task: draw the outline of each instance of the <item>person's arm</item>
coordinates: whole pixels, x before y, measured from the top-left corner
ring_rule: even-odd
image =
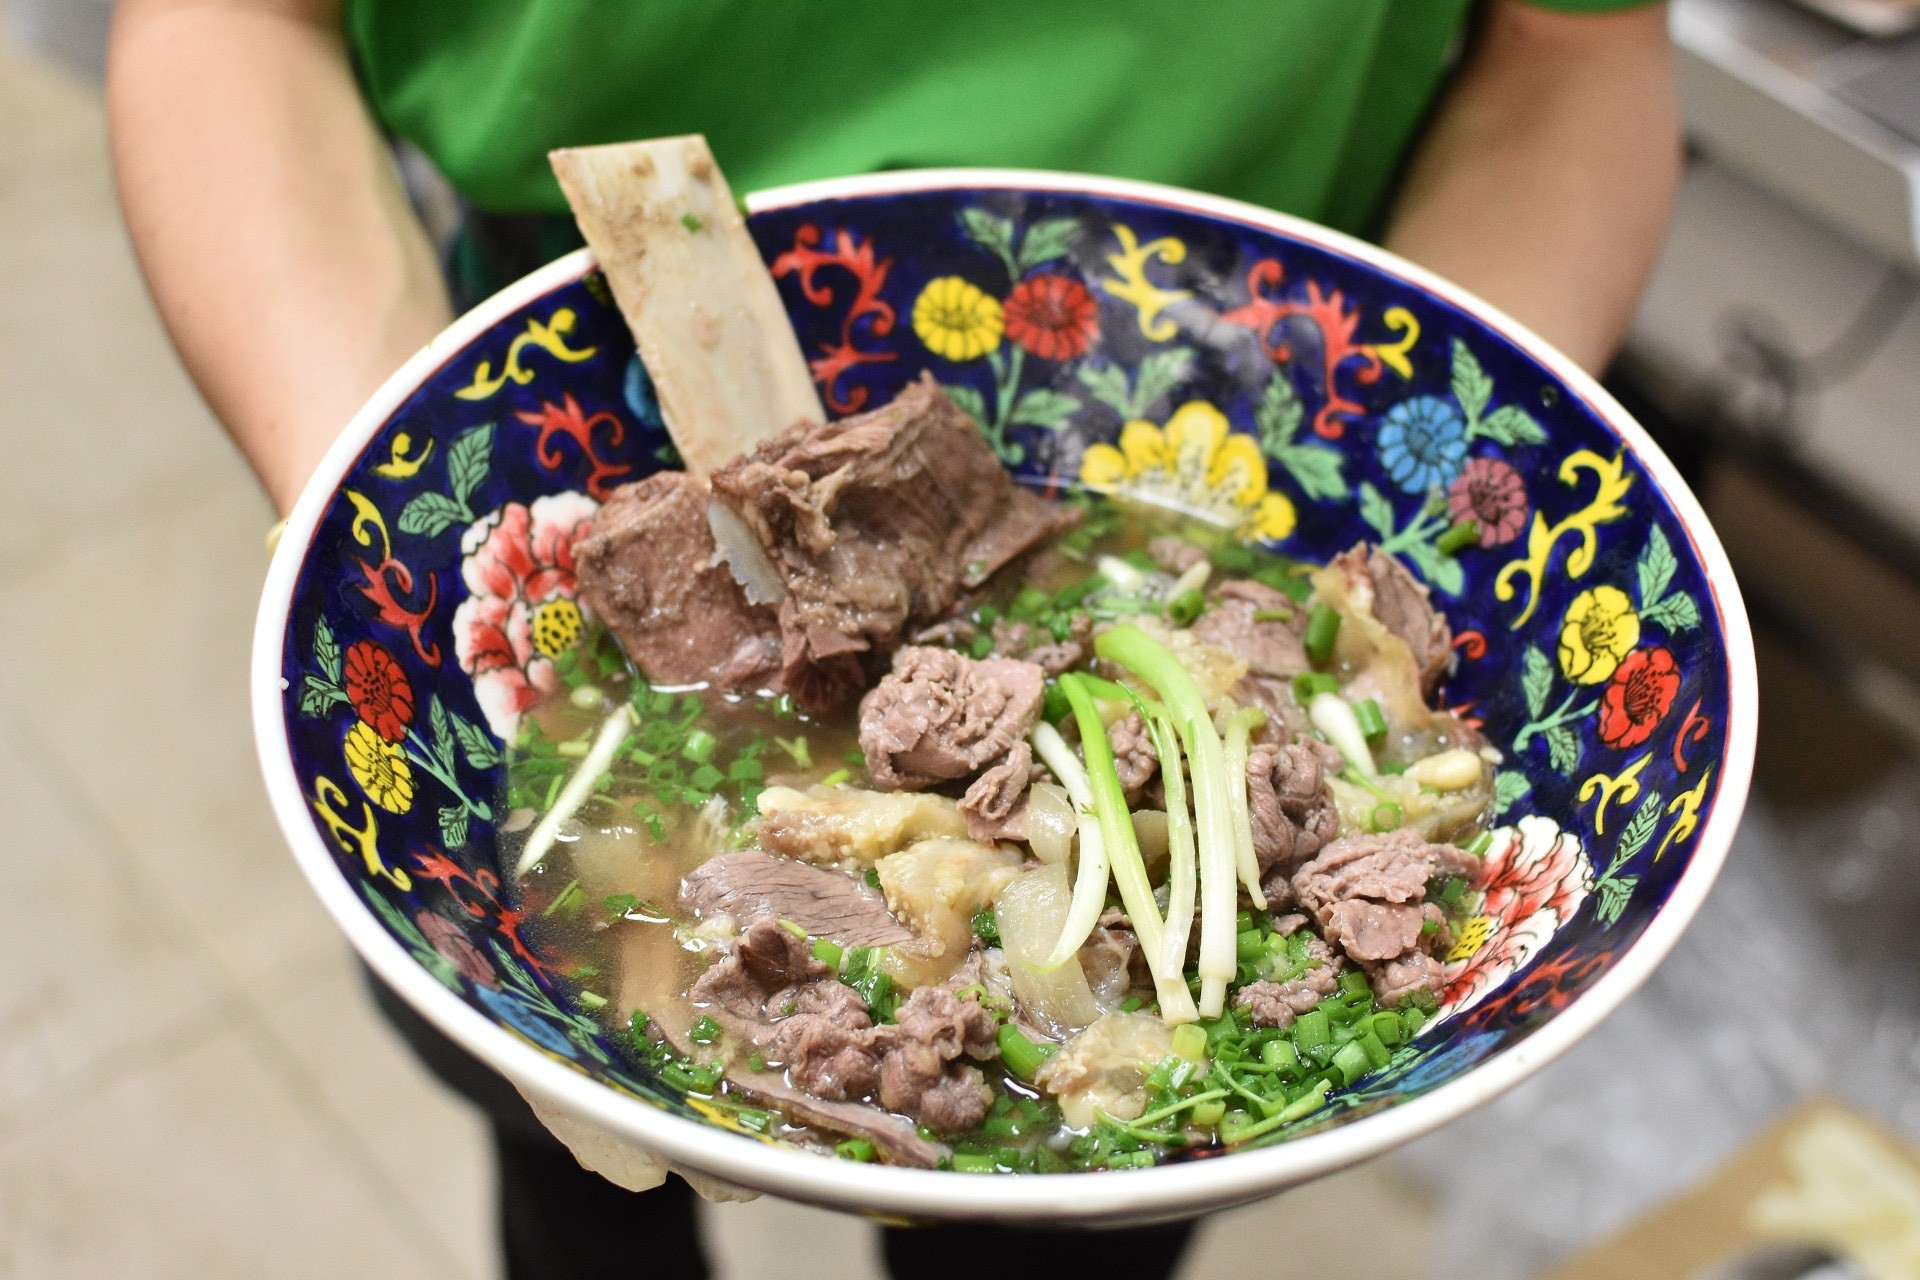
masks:
[[[1386,238],[1386,246],[1478,293],[1541,334],[1590,371],[1602,370],[1620,345],[1658,252],[1679,179],[1682,148],[1665,4],[1608,14],[1557,14],[1516,0],[1494,0],[1480,39],[1442,104],[1409,172]]]
[[[116,178],[134,246],[164,321],[204,397],[246,454],[276,507],[284,514],[326,449],[367,395],[449,321],[449,306],[427,237],[407,204],[385,144],[358,93],[340,32],[336,0],[119,0],[114,20],[109,67],[108,104]]]

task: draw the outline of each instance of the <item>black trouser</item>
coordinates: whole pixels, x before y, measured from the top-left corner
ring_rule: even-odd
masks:
[[[668,1280],[699,1280],[709,1275],[695,1228],[692,1192],[678,1177],[647,1193],[628,1192],[584,1169],[538,1121],[513,1085],[440,1033],[369,972],[368,981],[376,1003],[431,1072],[488,1115],[497,1159],[501,1240],[509,1280],[597,1280],[601,1277],[640,1275]],[[1021,1270],[1037,1275],[1099,1275],[1105,1280],[1158,1280],[1171,1275],[1191,1234],[1193,1222],[1151,1227],[1094,1231],[1032,1229],[975,1224],[883,1229],[883,1249],[894,1280],[979,1280],[983,1259],[1018,1259]]]

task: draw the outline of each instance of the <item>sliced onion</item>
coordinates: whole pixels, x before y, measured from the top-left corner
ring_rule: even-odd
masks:
[[[1070,860],[1073,839],[1078,827],[1078,818],[1064,789],[1053,783],[1040,783],[1030,787],[1025,824],[1026,837],[1036,857],[1044,864],[1066,866]]]

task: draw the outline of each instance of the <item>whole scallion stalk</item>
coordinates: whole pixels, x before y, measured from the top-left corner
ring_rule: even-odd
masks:
[[[1192,778],[1200,876],[1201,944],[1198,971],[1202,986],[1198,1009],[1203,1018],[1217,1018],[1224,1010],[1226,990],[1236,972],[1237,842],[1227,784],[1223,745],[1192,676],[1167,648],[1136,626],[1122,624],[1095,637],[1097,656],[1125,667],[1153,689],[1173,717],[1189,762]]]
[[[1163,1019],[1169,1023],[1192,1022],[1197,1016],[1179,964],[1169,969],[1162,963],[1164,923],[1160,917],[1134,830],[1124,792],[1113,759],[1110,744],[1089,683],[1071,672],[1058,678],[1081,731],[1083,753],[1095,811],[1106,846],[1112,875],[1152,973]]]
[[[1075,955],[1091,933],[1103,911],[1109,875],[1109,860],[1101,824],[1096,816],[1093,789],[1086,770],[1053,725],[1040,720],[1028,735],[1035,752],[1059,780],[1076,810],[1079,842],[1078,867],[1066,921],[1053,952],[1035,967],[1043,973],[1053,970]]]
[[[1260,874],[1253,845],[1249,807],[1247,768],[1250,732],[1265,722],[1265,712],[1256,707],[1239,708],[1229,717],[1223,747],[1230,806],[1232,811],[1238,873],[1255,908],[1264,911],[1268,906],[1260,883]]]
[[[1137,699],[1159,757],[1166,804],[1169,849],[1168,912],[1162,943],[1162,966],[1169,971],[1183,971],[1193,925],[1197,874],[1195,835],[1177,729],[1163,706]]]

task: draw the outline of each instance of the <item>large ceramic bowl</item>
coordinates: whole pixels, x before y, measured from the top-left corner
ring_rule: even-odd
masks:
[[[1506,753],[1485,909],[1450,955],[1443,1013],[1382,1070],[1335,1094],[1326,1110],[1247,1149],[1140,1171],[997,1177],[855,1165],[737,1133],[629,1060],[543,959],[496,855],[501,728],[550,670],[576,591],[568,543],[611,489],[659,468],[672,452],[630,337],[586,251],[553,263],[466,315],[390,380],[348,427],[301,498],[273,560],[259,619],[252,678],[259,748],[274,808],[303,870],[360,955],[421,1013],[556,1114],[730,1182],[819,1204],[913,1217],[1118,1220],[1224,1207],[1327,1173],[1443,1125],[1538,1070],[1618,1006],[1673,947],[1726,857],[1749,785],[1757,712],[1750,632],[1727,561],[1699,506],[1640,426],[1568,360],[1488,305],[1381,250],[1273,212],[1169,189],[1065,175],[972,171],[897,173],[783,189],[753,199],[750,227],[778,282],[830,413],[876,407],[928,369],[977,415],[1008,468],[1030,483],[1138,492],[1199,509],[1298,556],[1322,559],[1364,538],[1381,541],[1427,581],[1454,625],[1458,663],[1443,696]],[[1465,516],[1480,522],[1479,542],[1449,555],[1435,539]],[[396,666],[409,699],[379,693]]]

